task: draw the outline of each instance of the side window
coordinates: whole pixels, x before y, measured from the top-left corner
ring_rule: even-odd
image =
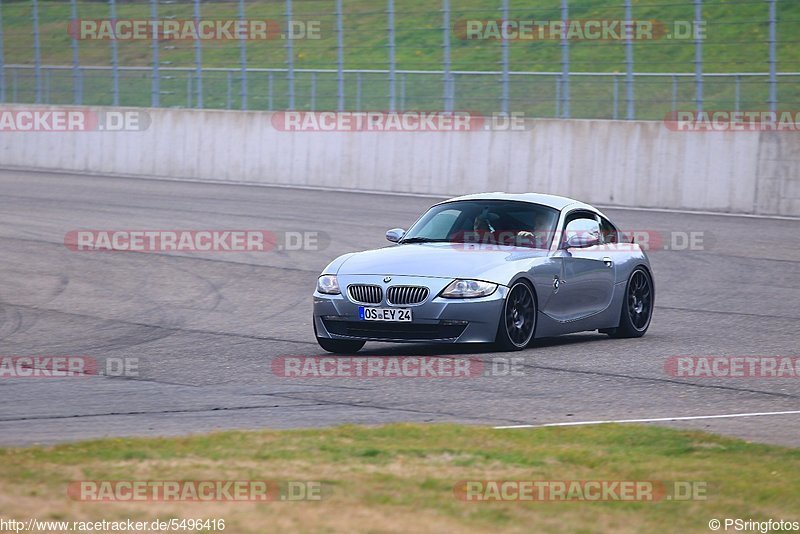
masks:
[[[619,237],[619,233],[616,227],[609,221],[605,217],[600,217],[600,226],[602,239],[604,244],[612,244],[620,242]]]

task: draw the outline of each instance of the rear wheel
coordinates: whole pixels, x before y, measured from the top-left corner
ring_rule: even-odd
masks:
[[[634,338],[643,336],[649,327],[651,321],[654,299],[654,292],[651,277],[644,268],[636,268],[629,278],[622,307],[619,326],[615,329],[607,331],[608,335],[615,338]]]
[[[536,321],[536,304],[531,287],[524,282],[518,282],[511,287],[503,306],[503,312],[500,317],[496,339],[496,344],[500,350],[515,351],[524,349],[533,337]]]

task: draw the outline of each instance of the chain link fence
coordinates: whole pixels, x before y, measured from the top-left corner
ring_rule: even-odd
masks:
[[[515,0],[408,0],[395,4],[395,0],[169,1],[5,1],[0,4],[0,98],[2,102],[273,110],[465,110],[483,113],[521,113],[535,117],[634,119],[660,119],[674,110],[762,110],[797,109],[800,102],[800,2],[789,0],[638,0],[544,0],[535,2]]]

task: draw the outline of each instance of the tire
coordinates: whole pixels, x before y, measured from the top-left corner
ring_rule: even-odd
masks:
[[[651,276],[644,268],[638,267],[630,275],[626,288],[620,316],[619,327],[605,331],[611,338],[635,338],[642,337],[648,329],[652,318],[654,299],[654,290]]]
[[[344,340],[328,338],[321,338],[316,335],[317,333],[316,324],[312,317],[312,322],[314,325],[314,331],[316,339],[321,348],[328,352],[336,354],[353,354],[357,352],[365,345],[365,341],[353,340]]]
[[[535,332],[537,308],[533,291],[530,285],[521,281],[516,283],[511,287],[503,305],[502,311],[499,321],[495,344],[500,351],[518,351],[526,348],[532,339]]]
[[[358,352],[364,345],[366,341],[350,340],[343,340],[327,338],[321,338],[317,337],[317,342],[325,351],[337,354],[352,354]]]

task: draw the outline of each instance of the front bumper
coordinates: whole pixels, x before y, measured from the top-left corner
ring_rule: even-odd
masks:
[[[501,312],[508,288],[500,285],[494,293],[486,297],[467,299],[445,299],[437,296],[453,279],[406,276],[393,276],[390,283],[383,283],[383,276],[339,276],[338,280],[343,293],[339,295],[328,295],[314,292],[313,317],[317,337],[324,338],[375,341],[441,343],[494,343]],[[386,288],[392,285],[424,286],[429,288],[429,297],[421,304],[405,306],[394,306],[386,302]],[[359,306],[387,308],[411,308],[413,321],[409,323],[397,323],[359,320]],[[360,304],[350,300],[346,287],[351,284],[374,284],[383,287],[384,298],[380,304]]]

